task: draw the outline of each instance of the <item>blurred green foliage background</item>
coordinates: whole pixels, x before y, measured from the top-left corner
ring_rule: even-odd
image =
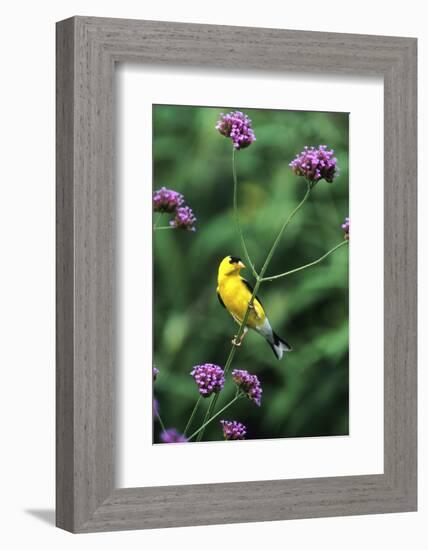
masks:
[[[197,231],[193,233],[180,230],[154,232],[154,363],[161,372],[153,388],[164,424],[182,432],[198,396],[196,385],[189,373],[194,365],[207,362],[224,365],[231,346],[230,342],[238,327],[217,301],[216,292],[218,263],[228,254],[243,257],[233,218],[232,143],[214,129],[220,113],[237,109],[233,107],[210,108],[155,105],[153,111],[154,190],[164,186],[181,192],[197,217]],[[293,351],[277,362],[268,344],[257,334],[250,332],[234,360],[233,368],[241,368],[258,375],[264,390],[261,408],[246,400],[237,401],[221,418],[242,421],[248,428],[247,438],[266,438],[341,435],[348,434],[348,248],[342,247],[320,264],[277,281],[262,284],[259,294],[275,331],[293,346]],[[341,175],[331,184],[321,181],[315,188],[310,199],[289,225],[267,274],[281,273],[316,259],[343,239],[341,224],[348,213],[348,113],[337,113],[243,109],[251,117],[257,142],[237,153],[240,216],[251,257],[259,269],[285,218],[304,195],[306,183],[291,172],[288,163],[307,145],[325,144],[335,150]],[[221,440],[223,435],[216,419],[206,430],[204,440]],[[234,386],[229,378],[216,407],[221,407],[233,397]],[[204,399],[190,433],[201,425],[209,401]],[[159,423],[155,421],[154,441],[159,442]],[[161,225],[167,225],[170,216],[164,214]],[[241,273],[253,284],[251,272]]]

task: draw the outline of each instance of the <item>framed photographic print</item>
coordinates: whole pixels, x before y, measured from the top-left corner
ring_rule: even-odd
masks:
[[[416,510],[417,479],[416,446],[416,39],[78,17],[57,24],[57,525],[74,533]]]

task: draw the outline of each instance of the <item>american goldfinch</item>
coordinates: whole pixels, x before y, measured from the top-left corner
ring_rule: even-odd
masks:
[[[241,324],[244,318],[253,290],[252,286],[240,275],[240,270],[246,267],[239,257],[229,255],[222,260],[218,268],[217,295],[220,303],[232,316],[237,323]],[[284,351],[291,351],[291,346],[283,340],[273,331],[259,298],[255,297],[246,325],[239,341],[235,337],[232,341],[235,345],[240,346],[249,328],[252,328],[264,337],[270,346],[278,360],[282,359]]]

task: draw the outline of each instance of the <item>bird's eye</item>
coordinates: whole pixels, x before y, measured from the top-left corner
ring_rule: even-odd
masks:
[[[231,255],[229,263],[232,264],[238,263],[242,260],[238,257],[232,256]]]

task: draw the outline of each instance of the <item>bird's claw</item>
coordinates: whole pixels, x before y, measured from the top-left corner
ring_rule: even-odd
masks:
[[[242,339],[238,341],[236,337],[236,335],[231,341],[232,344],[237,347],[240,347],[242,343]]]
[[[256,309],[253,302],[252,304],[251,300],[248,304],[248,308],[251,310],[253,310],[255,315],[258,320],[261,318]]]

